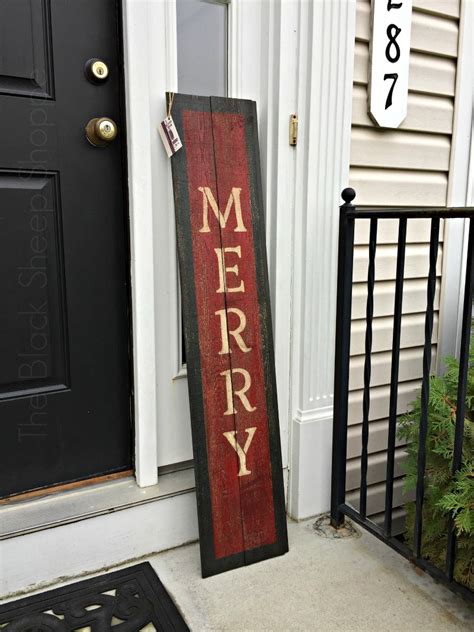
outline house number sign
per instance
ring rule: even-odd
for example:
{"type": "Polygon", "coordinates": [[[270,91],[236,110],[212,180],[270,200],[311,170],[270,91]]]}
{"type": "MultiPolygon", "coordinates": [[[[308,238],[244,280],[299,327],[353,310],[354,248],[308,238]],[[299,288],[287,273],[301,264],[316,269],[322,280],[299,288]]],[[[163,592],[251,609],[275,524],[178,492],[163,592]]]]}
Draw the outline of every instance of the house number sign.
{"type": "Polygon", "coordinates": [[[408,88],[411,30],[412,0],[372,0],[372,21],[371,60],[369,90],[369,111],[372,118],[379,126],[389,128],[397,128],[403,121],[407,114],[408,88]]]}
{"type": "Polygon", "coordinates": [[[236,99],[198,97],[175,94],[171,114],[184,147],[171,157],[172,165],[187,365],[192,427],[202,571],[206,576],[282,554],[288,550],[269,298],[255,103],[236,99]]]}

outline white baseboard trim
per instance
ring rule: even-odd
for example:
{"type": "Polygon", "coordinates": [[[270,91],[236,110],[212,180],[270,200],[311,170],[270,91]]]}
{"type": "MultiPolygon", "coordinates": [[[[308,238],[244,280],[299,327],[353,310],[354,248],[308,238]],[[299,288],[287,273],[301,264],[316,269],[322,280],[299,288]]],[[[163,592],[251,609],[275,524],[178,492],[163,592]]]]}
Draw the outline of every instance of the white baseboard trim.
{"type": "Polygon", "coordinates": [[[22,500],[22,496],[0,507],[0,540],[21,536],[45,529],[53,528],[130,508],[134,506],[158,501],[171,496],[194,491],[195,487],[194,471],[191,467],[161,475],[159,484],[143,488],[138,487],[133,476],[113,481],[88,485],[74,489],[60,491],[33,498],[22,500]]]}
{"type": "Polygon", "coordinates": [[[195,493],[193,491],[175,496],[162,498],[155,501],[92,518],[7,539],[0,542],[0,599],[40,589],[52,584],[114,566],[130,560],[182,545],[198,539],[198,530],[195,493]]]}
{"type": "Polygon", "coordinates": [[[288,511],[290,516],[298,521],[328,511],[330,506],[331,473],[332,459],[332,430],[333,406],[327,407],[303,411],[298,410],[296,415],[292,422],[292,449],[291,468],[289,476],[289,496],[288,511]]]}

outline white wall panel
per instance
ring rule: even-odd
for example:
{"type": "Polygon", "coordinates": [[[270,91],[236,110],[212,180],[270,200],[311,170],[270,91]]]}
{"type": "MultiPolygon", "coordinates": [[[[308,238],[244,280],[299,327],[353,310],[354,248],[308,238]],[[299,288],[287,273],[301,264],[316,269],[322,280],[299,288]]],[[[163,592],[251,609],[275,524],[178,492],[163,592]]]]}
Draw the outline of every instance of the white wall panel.
{"type": "MultiPolygon", "coordinates": [[[[367,113],[367,81],[369,65],[370,5],[369,0],[358,0],[354,73],[350,183],[357,192],[355,203],[359,206],[446,206],[453,127],[459,4],[456,0],[414,0],[407,118],[397,130],[385,130],[375,125],[367,113]]],[[[398,233],[398,220],[379,220],[375,266],[374,311],[372,346],[371,404],[369,413],[368,514],[383,521],[389,407],[394,298],[398,233]]],[[[402,317],[397,414],[405,413],[421,386],[430,230],[430,222],[425,220],[408,221],[402,317]]],[[[356,222],[353,279],[349,407],[347,457],[346,500],[357,508],[359,496],[365,349],[369,220],[356,222]]],[[[396,529],[402,530],[404,517],[402,507],[408,498],[403,495],[403,441],[396,439],[394,498],[396,529]]],[[[431,359],[433,370],[436,362],[439,321],[439,307],[443,250],[442,244],[438,252],[434,326],[432,338],[431,359]]],[[[443,221],[440,228],[440,241],[445,240],[443,221]]]]}
{"type": "MultiPolygon", "coordinates": [[[[428,95],[409,92],[408,99],[408,113],[406,119],[400,126],[400,130],[446,134],[452,134],[454,106],[453,99],[449,97],[428,95]]],[[[353,110],[352,117],[353,125],[362,126],[369,128],[375,127],[367,112],[368,93],[365,85],[354,85],[353,96],[353,110]]]]}
{"type": "MultiPolygon", "coordinates": [[[[392,513],[392,535],[395,536],[404,533],[405,529],[405,525],[406,513],[403,507],[395,508],[392,513]]],[[[379,513],[370,516],[371,521],[379,526],[383,526],[384,522],[384,513],[379,513]]]]}
{"type": "MultiPolygon", "coordinates": [[[[367,481],[368,485],[373,485],[385,481],[387,462],[387,452],[380,452],[368,455],[367,481]]],[[[346,490],[351,490],[358,489],[360,484],[361,470],[361,459],[357,458],[347,462],[346,475],[346,490]]],[[[394,476],[397,478],[403,476],[404,471],[402,465],[408,455],[402,446],[395,451],[394,468],[394,476]]]]}
{"type": "MultiPolygon", "coordinates": [[[[407,315],[402,317],[401,326],[401,337],[400,344],[401,348],[406,348],[418,346],[422,346],[424,342],[425,313],[407,315]]],[[[393,317],[376,318],[373,322],[372,353],[391,350],[392,349],[393,317]]],[[[366,321],[363,319],[352,322],[351,333],[351,355],[364,355],[365,341],[366,321]]],[[[436,344],[438,331],[438,316],[435,314],[433,329],[432,341],[436,344]]]]}
{"type": "MultiPolygon", "coordinates": [[[[376,387],[371,388],[371,404],[369,414],[369,421],[384,419],[388,416],[389,408],[390,388],[388,384],[376,387]]],[[[398,386],[397,414],[402,414],[407,411],[408,406],[421,386],[421,378],[412,381],[400,382],[398,386]]],[[[362,418],[362,411],[363,391],[359,389],[349,393],[349,407],[348,422],[349,426],[354,426],[360,423],[362,418]]]]}
{"type": "MultiPolygon", "coordinates": [[[[424,244],[409,244],[406,246],[405,263],[405,278],[421,278],[428,275],[429,265],[429,243],[424,244]]],[[[375,281],[381,281],[395,279],[396,275],[397,245],[391,245],[381,244],[377,246],[375,264],[375,281]]],[[[367,278],[368,252],[368,246],[355,246],[354,250],[353,279],[354,282],[364,282],[367,278]]],[[[437,275],[441,275],[442,261],[442,245],[438,247],[437,269],[437,275]]]]}
{"type": "Polygon", "coordinates": [[[390,131],[378,128],[360,127],[354,127],[352,131],[351,158],[351,165],[355,166],[440,171],[448,171],[449,167],[450,147],[450,136],[409,132],[402,132],[398,130],[390,131]]]}
{"type": "MultiPolygon", "coordinates": [[[[416,380],[422,376],[423,347],[418,347],[401,350],[399,360],[399,382],[416,380]]],[[[382,352],[380,353],[372,354],[372,365],[371,386],[389,385],[390,381],[391,352],[382,352]]],[[[355,356],[350,359],[349,386],[349,390],[359,390],[363,388],[364,384],[364,356],[355,356]]],[[[433,344],[431,358],[432,367],[434,367],[436,362],[436,346],[433,344]]]]}
{"type": "MultiPolygon", "coordinates": [[[[455,92],[456,66],[456,60],[452,58],[438,57],[433,55],[412,51],[410,57],[409,80],[409,90],[415,92],[426,93],[435,95],[454,96],[455,92]]],[[[368,85],[368,70],[369,48],[368,42],[356,41],[355,46],[354,79],[354,83],[368,85]]]]}
{"type": "MultiPolygon", "coordinates": [[[[368,448],[368,454],[380,452],[386,450],[388,439],[388,431],[389,423],[387,419],[371,421],[368,448]]],[[[361,452],[361,447],[362,425],[358,424],[349,428],[347,439],[347,458],[350,459],[359,457],[361,452]]],[[[395,445],[398,447],[404,445],[404,442],[397,438],[395,445]]]]}
{"type": "MultiPolygon", "coordinates": [[[[458,20],[448,19],[444,16],[419,12],[414,9],[412,16],[412,25],[411,48],[414,50],[442,56],[457,57],[458,31],[458,20]]],[[[357,5],[356,39],[369,42],[371,25],[370,10],[370,0],[358,0],[357,5]]],[[[431,6],[437,6],[437,0],[431,0],[431,6]]]]}
{"type": "Polygon", "coordinates": [[[365,206],[445,206],[448,180],[447,172],[427,172],[415,170],[378,169],[352,166],[350,173],[350,185],[357,191],[356,203],[365,206]]]}
{"type": "MultiPolygon", "coordinates": [[[[407,279],[404,283],[404,288],[402,310],[403,314],[410,313],[424,312],[426,308],[426,279],[407,279]]],[[[395,286],[394,280],[375,283],[374,294],[374,318],[376,318],[393,314],[393,306],[395,286]]],[[[352,316],[353,320],[365,318],[367,294],[367,283],[358,283],[353,286],[352,297],[352,316]]],[[[435,310],[438,310],[440,297],[440,280],[437,280],[436,291],[434,305],[435,310]]]]}
{"type": "MultiPolygon", "coordinates": [[[[406,239],[407,243],[421,243],[429,241],[430,233],[430,220],[424,219],[412,219],[407,225],[407,232],[406,239]]],[[[379,219],[377,231],[378,241],[383,244],[398,244],[398,219],[379,219]]],[[[361,219],[356,222],[354,240],[356,245],[367,245],[369,241],[370,220],[366,219],[361,219]]],[[[442,242],[444,238],[444,221],[440,221],[440,241],[442,242]]]]}
{"type": "MultiPolygon", "coordinates": [[[[385,493],[386,487],[384,482],[369,486],[367,496],[367,514],[370,516],[384,511],[385,505],[385,493]]],[[[393,496],[393,508],[399,507],[410,500],[414,500],[414,492],[406,494],[403,489],[403,478],[394,479],[393,496]]],[[[348,503],[356,508],[359,506],[359,490],[348,492],[346,499],[348,503]]]]}
{"type": "Polygon", "coordinates": [[[449,16],[455,18],[459,18],[460,12],[460,0],[413,0],[413,8],[416,9],[437,15],[440,15],[444,17],[449,16]]]}

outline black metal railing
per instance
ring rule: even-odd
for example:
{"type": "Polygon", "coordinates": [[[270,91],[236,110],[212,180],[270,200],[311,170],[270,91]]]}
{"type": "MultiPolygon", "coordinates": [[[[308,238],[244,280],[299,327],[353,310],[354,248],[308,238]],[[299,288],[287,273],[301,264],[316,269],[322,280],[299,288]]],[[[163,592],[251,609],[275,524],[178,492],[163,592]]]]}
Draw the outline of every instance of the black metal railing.
{"type": "Polygon", "coordinates": [[[455,581],[456,535],[452,515],[449,519],[446,540],[445,568],[439,568],[423,557],[422,542],[425,487],[426,447],[428,428],[433,325],[440,226],[440,219],[469,218],[469,235],[463,303],[462,324],[452,466],[453,475],[461,468],[462,456],[471,328],[474,272],[474,208],[422,208],[357,209],[352,203],[355,197],[354,189],[345,189],[342,194],[345,203],[340,207],[334,400],[333,457],[331,501],[331,524],[337,528],[343,525],[345,516],[350,518],[452,589],[473,601],[473,591],[455,581]],[[397,433],[397,411],[399,380],[400,348],[407,226],[410,220],[424,218],[431,221],[429,257],[429,267],[426,290],[426,313],[425,320],[417,463],[414,528],[411,540],[413,546],[408,546],[404,538],[392,533],[395,457],[397,433]],[[393,318],[388,426],[385,502],[383,520],[376,522],[367,518],[367,506],[369,446],[369,422],[371,386],[372,331],[378,222],[384,219],[398,219],[398,239],[393,318]],[[361,448],[360,492],[358,509],[346,502],[347,437],[349,404],[349,383],[354,242],[355,222],[360,219],[370,220],[367,278],[367,292],[361,448]]]}

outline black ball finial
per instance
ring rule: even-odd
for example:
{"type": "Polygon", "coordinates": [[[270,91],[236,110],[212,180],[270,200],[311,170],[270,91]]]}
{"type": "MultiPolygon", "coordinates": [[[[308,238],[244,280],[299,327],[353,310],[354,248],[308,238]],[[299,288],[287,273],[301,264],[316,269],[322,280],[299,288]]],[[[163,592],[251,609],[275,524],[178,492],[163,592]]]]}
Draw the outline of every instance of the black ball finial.
{"type": "Polygon", "coordinates": [[[344,201],[345,205],[350,205],[356,196],[356,191],[352,188],[348,187],[343,190],[341,196],[344,201]]]}

